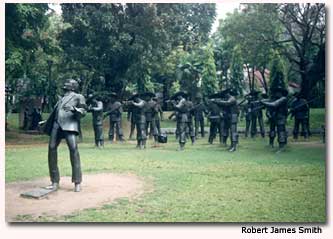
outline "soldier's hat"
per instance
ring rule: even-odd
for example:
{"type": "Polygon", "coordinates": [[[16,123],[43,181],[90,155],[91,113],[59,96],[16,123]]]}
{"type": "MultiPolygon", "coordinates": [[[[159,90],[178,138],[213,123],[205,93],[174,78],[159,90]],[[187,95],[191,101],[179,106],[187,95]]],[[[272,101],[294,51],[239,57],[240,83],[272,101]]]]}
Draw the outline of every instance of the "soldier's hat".
{"type": "Polygon", "coordinates": [[[157,96],[153,93],[151,92],[150,92],[146,92],[141,95],[144,97],[149,97],[152,98],[157,96]]]}
{"type": "Polygon", "coordinates": [[[108,97],[113,98],[117,98],[117,94],[114,92],[108,92],[107,96],[108,94],[108,97]]]}
{"type": "Polygon", "coordinates": [[[73,79],[67,79],[64,84],[63,87],[63,89],[74,91],[77,91],[79,87],[79,85],[77,81],[73,79]]]}
{"type": "Polygon", "coordinates": [[[201,93],[199,91],[195,96],[196,99],[202,99],[203,98],[201,93]]]}
{"type": "Polygon", "coordinates": [[[223,90],[223,91],[218,92],[211,95],[210,94],[208,98],[210,99],[219,98],[223,98],[227,92],[227,90],[223,90]]]}
{"type": "Polygon", "coordinates": [[[179,96],[181,96],[185,98],[189,95],[187,93],[183,91],[180,91],[176,93],[171,97],[171,99],[175,99],[179,96]]]}
{"type": "Polygon", "coordinates": [[[271,88],[272,92],[281,92],[283,96],[287,96],[288,94],[288,90],[283,87],[277,87],[272,89],[271,88]]]}
{"type": "Polygon", "coordinates": [[[135,100],[133,99],[138,97],[139,98],[142,96],[138,93],[134,93],[128,100],[135,100]]]}
{"type": "Polygon", "coordinates": [[[262,93],[261,96],[263,99],[267,99],[268,97],[269,96],[265,93],[262,93]]]}
{"type": "Polygon", "coordinates": [[[248,95],[257,96],[259,95],[260,91],[256,90],[254,90],[249,93],[248,94],[248,95]]]}

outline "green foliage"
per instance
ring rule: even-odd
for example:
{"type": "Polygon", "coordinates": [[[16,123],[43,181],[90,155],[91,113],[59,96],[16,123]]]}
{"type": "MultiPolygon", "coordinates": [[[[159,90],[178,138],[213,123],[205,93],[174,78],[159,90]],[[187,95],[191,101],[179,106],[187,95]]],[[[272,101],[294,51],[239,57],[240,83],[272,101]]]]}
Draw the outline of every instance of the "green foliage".
{"type": "Polygon", "coordinates": [[[231,64],[230,69],[230,84],[239,94],[241,97],[243,94],[243,89],[244,81],[243,83],[244,78],[243,69],[243,65],[244,63],[242,57],[241,50],[239,45],[236,45],[234,48],[232,56],[231,64]]]}
{"type": "Polygon", "coordinates": [[[284,69],[280,55],[276,52],[273,57],[270,68],[270,80],[271,78],[270,88],[271,92],[273,89],[273,92],[275,88],[282,88],[286,89],[284,73],[284,69]]]}

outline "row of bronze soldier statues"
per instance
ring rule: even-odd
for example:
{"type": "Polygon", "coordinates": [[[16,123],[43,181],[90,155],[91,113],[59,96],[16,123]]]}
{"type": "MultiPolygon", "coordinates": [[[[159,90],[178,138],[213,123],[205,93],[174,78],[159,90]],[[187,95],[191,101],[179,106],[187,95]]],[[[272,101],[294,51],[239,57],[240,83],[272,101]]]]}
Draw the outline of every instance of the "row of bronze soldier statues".
{"type": "MultiPolygon", "coordinates": [[[[96,146],[100,147],[104,145],[103,126],[103,118],[109,117],[110,122],[109,138],[112,142],[115,136],[121,141],[125,141],[121,125],[122,105],[114,92],[109,94],[110,101],[105,112],[101,98],[97,95],[89,95],[86,100],[84,96],[77,93],[79,85],[77,81],[69,79],[63,85],[64,94],[56,104],[53,111],[43,125],[44,132],[50,135],[48,155],[49,172],[52,184],[48,188],[52,190],[58,190],[60,180],[57,162],[57,149],[62,139],[65,139],[69,149],[72,168],[72,181],[75,185],[73,190],[79,193],[82,179],[80,160],[77,144],[77,137],[80,133],[80,118],[88,112],[92,112],[96,146]]],[[[231,143],[228,151],[235,152],[238,142],[238,133],[237,128],[239,108],[242,102],[238,103],[236,98],[237,92],[231,88],[209,96],[206,100],[201,95],[197,95],[194,103],[191,102],[189,95],[184,92],[178,92],[167,101],[173,108],[176,121],[176,136],[179,142],[179,150],[184,150],[187,138],[191,138],[192,145],[198,135],[198,129],[201,125],[201,136],[204,137],[204,113],[208,117],[210,124],[209,143],[212,143],[218,131],[222,145],[226,145],[229,137],[231,143]],[[195,121],[196,131],[193,126],[193,117],[195,121]]],[[[166,136],[161,132],[160,121],[163,117],[162,113],[161,102],[152,92],[143,94],[135,94],[123,103],[129,108],[128,118],[131,122],[131,136],[135,126],[137,133],[137,148],[145,149],[149,131],[154,138],[154,142],[166,142],[166,136]]],[[[247,103],[251,106],[251,113],[255,112],[256,119],[251,118],[253,125],[258,118],[259,125],[263,123],[261,110],[266,107],[270,126],[269,139],[272,147],[277,132],[279,148],[283,149],[287,142],[286,122],[288,114],[288,91],[282,87],[272,88],[270,100],[265,97],[261,99],[257,98],[258,93],[251,93],[247,103]]],[[[293,109],[290,111],[295,118],[294,137],[298,134],[299,123],[302,125],[304,138],[308,136],[308,106],[305,100],[298,96],[292,103],[293,109]]],[[[262,124],[260,130],[264,129],[262,124]]]]}

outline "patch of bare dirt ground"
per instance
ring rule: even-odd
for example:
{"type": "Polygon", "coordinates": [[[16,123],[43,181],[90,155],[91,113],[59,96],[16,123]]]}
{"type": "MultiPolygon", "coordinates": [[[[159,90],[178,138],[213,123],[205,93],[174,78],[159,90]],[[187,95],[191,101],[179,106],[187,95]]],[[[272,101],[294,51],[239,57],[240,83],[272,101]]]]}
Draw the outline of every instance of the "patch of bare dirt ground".
{"type": "Polygon", "coordinates": [[[56,217],[73,213],[79,210],[91,208],[98,208],[104,205],[112,202],[119,198],[125,198],[133,199],[143,194],[144,190],[144,183],[142,179],[132,174],[121,174],[103,173],[99,174],[87,174],[83,176],[82,188],[81,192],[73,192],[73,184],[70,177],[62,177],[60,181],[60,190],[51,193],[44,198],[40,199],[22,198],[20,194],[31,190],[49,185],[49,178],[44,178],[31,181],[10,183],[6,184],[5,194],[6,208],[6,222],[17,222],[19,216],[29,215],[32,218],[36,218],[39,216],[49,216],[56,217]]]}

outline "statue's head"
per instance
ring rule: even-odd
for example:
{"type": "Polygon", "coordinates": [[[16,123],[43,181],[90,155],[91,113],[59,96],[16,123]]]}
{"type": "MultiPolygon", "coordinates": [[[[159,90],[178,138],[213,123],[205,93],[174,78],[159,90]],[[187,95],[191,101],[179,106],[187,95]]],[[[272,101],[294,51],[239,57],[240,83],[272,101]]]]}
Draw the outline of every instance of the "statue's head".
{"type": "Polygon", "coordinates": [[[74,91],[74,92],[78,90],[79,86],[78,82],[76,80],[72,79],[67,79],[64,84],[63,86],[63,90],[68,91],[74,91]]]}

